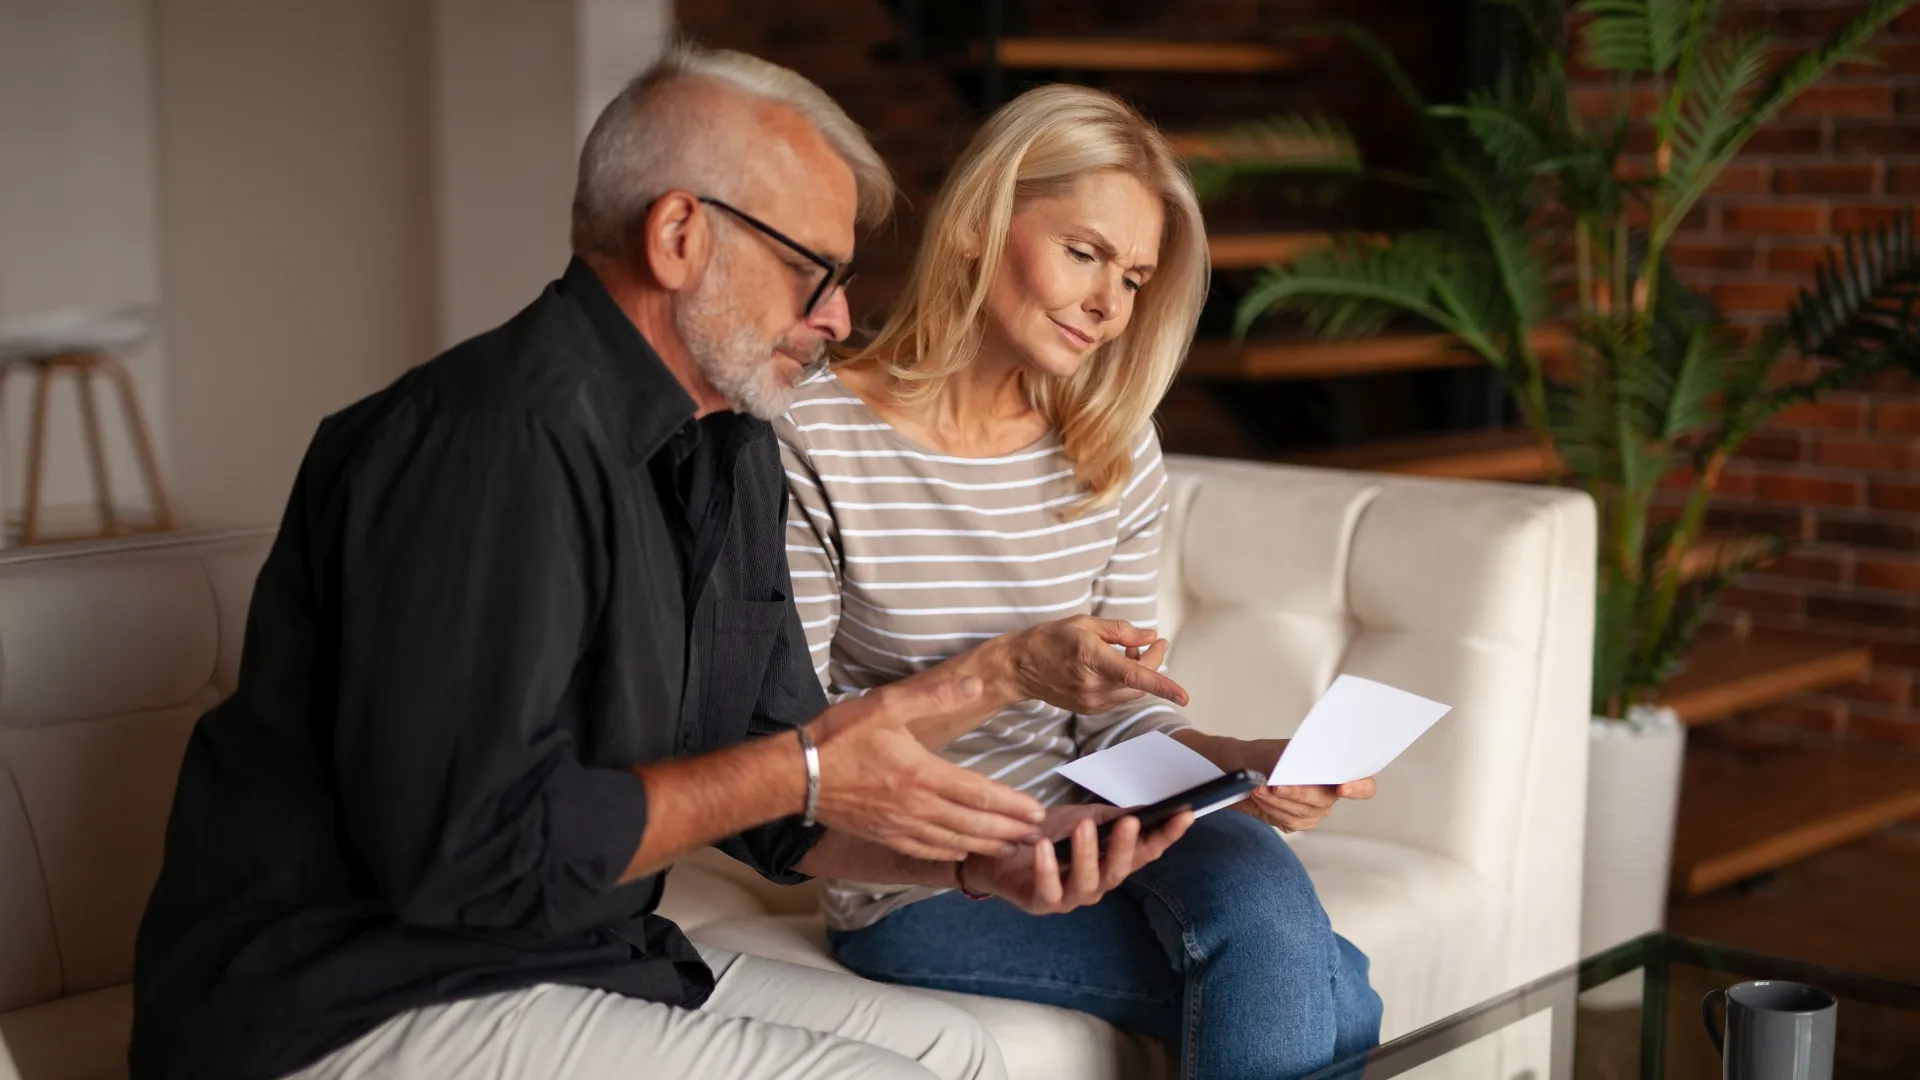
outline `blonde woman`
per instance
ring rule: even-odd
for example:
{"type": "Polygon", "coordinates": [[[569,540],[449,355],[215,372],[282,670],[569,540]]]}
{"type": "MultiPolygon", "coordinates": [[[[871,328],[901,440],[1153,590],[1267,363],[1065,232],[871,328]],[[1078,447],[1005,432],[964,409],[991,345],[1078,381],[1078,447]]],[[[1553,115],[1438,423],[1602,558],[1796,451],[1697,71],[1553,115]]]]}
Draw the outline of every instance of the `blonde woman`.
{"type": "Polygon", "coordinates": [[[1028,92],[998,112],[970,144],[937,200],[908,287],[883,330],[863,352],[806,384],[778,429],[792,496],[788,551],[800,614],[829,694],[853,694],[941,663],[974,670],[1006,708],[943,751],[947,758],[1032,794],[1056,810],[1054,834],[1074,833],[1072,863],[1060,869],[1046,843],[957,864],[951,889],[829,882],[830,937],[842,963],[875,979],[1076,1007],[1178,1046],[1183,1078],[1298,1077],[1374,1045],[1381,1011],[1362,954],[1332,932],[1304,869],[1272,828],[1311,828],[1339,797],[1370,797],[1371,779],[1336,789],[1264,789],[1239,809],[1201,818],[1161,857],[1099,900],[1098,871],[1088,797],[1055,771],[1067,761],[1150,731],[1164,731],[1227,769],[1270,769],[1285,744],[1204,736],[1181,719],[1185,691],[1156,671],[1167,647],[1154,634],[1157,568],[1168,488],[1150,418],[1191,341],[1208,278],[1206,244],[1191,184],[1159,133],[1115,97],[1079,86],[1048,86],[1028,92]],[[998,894],[1031,897],[1034,875],[1063,880],[1058,903],[972,902],[998,894]],[[1111,676],[1116,646],[1138,660],[1116,688],[1111,676]]]}

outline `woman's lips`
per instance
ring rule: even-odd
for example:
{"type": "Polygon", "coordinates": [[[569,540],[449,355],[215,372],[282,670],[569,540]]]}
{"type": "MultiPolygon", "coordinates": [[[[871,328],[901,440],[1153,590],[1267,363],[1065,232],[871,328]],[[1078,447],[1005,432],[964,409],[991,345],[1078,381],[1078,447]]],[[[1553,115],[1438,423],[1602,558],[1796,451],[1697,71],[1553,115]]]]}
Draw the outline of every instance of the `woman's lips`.
{"type": "Polygon", "coordinates": [[[1088,335],[1049,317],[1051,322],[1059,329],[1070,344],[1074,345],[1077,351],[1084,351],[1093,345],[1093,339],[1088,335]]]}

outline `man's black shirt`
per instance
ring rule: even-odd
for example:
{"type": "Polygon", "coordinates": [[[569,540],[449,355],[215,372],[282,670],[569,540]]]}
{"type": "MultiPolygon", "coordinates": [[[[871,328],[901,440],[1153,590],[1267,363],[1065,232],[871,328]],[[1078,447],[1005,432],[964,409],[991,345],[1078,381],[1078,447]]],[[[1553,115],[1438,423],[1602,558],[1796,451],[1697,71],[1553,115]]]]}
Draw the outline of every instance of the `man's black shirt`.
{"type": "MultiPolygon", "coordinates": [[[[786,487],[769,425],[727,412],[695,421],[693,403],[586,266],[580,262],[508,324],[457,347],[321,423],[254,591],[236,694],[201,719],[187,747],[167,833],[165,862],[137,939],[132,1067],[135,1078],[269,1080],[305,1066],[406,1009],[544,982],[593,987],[693,1007],[712,991],[712,976],[681,932],[654,911],[665,874],[617,885],[647,826],[648,794],[631,765],[714,750],[809,719],[825,705],[792,604],[784,554],[786,487]]],[[[724,849],[776,881],[799,881],[792,867],[819,836],[788,818],[727,842],[724,849]]]]}

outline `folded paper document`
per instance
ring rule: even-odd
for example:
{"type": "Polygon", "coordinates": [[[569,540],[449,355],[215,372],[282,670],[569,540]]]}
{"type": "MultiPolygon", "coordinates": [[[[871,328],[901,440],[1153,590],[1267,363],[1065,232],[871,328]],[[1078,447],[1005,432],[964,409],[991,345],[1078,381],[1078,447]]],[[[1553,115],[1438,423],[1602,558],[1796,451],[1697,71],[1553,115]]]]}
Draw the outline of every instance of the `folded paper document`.
{"type": "MultiPolygon", "coordinates": [[[[1336,785],[1378,774],[1446,713],[1451,707],[1368,679],[1342,674],[1312,708],[1269,775],[1271,785],[1336,785]]],[[[1176,795],[1222,774],[1222,770],[1196,752],[1163,733],[1151,732],[1068,763],[1058,772],[1113,805],[1127,807],[1146,805],[1176,795]]]]}

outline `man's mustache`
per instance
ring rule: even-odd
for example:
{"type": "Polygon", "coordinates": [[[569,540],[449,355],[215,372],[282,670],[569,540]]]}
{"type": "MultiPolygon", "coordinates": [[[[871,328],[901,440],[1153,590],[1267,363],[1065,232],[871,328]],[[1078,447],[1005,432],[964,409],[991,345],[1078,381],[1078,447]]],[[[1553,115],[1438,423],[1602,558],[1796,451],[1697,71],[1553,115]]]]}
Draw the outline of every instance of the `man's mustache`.
{"type": "Polygon", "coordinates": [[[802,381],[812,378],[825,370],[831,358],[826,344],[822,341],[807,351],[782,345],[779,350],[796,359],[800,360],[802,368],[800,379],[802,381]]]}

